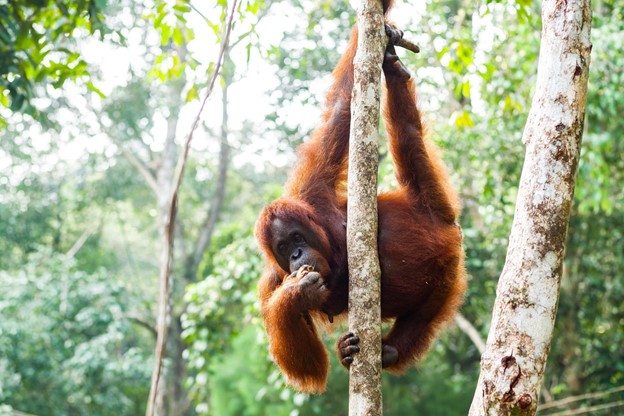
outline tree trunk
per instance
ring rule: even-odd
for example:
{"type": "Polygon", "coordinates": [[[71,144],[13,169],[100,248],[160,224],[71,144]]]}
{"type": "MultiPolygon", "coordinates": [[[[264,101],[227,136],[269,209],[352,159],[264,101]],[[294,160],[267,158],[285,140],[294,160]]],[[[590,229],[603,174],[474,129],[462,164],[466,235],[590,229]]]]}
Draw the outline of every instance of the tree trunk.
{"type": "MultiPolygon", "coordinates": [[[[195,246],[191,248],[191,252],[187,255],[184,272],[184,285],[196,281],[198,270],[206,249],[210,247],[212,236],[216,227],[226,194],[226,182],[229,164],[230,147],[228,141],[229,126],[228,121],[228,88],[232,81],[231,76],[225,75],[233,68],[226,68],[231,64],[228,54],[230,49],[226,47],[223,58],[224,62],[221,76],[223,80],[222,93],[222,115],[218,172],[216,188],[207,208],[206,217],[201,226],[195,246]]],[[[176,316],[177,325],[175,329],[176,336],[175,341],[174,372],[175,377],[174,386],[174,396],[176,403],[174,416],[179,416],[185,414],[191,402],[185,389],[183,383],[186,376],[186,369],[183,356],[185,344],[182,338],[182,328],[180,323],[181,315],[176,316]]]]}
{"type": "Polygon", "coordinates": [[[229,52],[230,48],[225,48],[223,60],[222,79],[223,83],[222,90],[222,116],[220,138],[219,160],[217,181],[214,193],[210,201],[206,217],[202,224],[193,252],[188,255],[185,275],[189,282],[195,281],[197,272],[205,251],[210,245],[212,236],[218,221],[225,197],[226,185],[229,162],[230,147],[228,141],[229,128],[228,97],[228,88],[232,81],[233,64],[229,58],[229,52]]]}
{"type": "Polygon", "coordinates": [[[564,319],[560,324],[562,340],[563,378],[567,387],[567,394],[571,396],[581,393],[582,387],[581,381],[582,365],[583,362],[579,359],[580,352],[577,340],[580,329],[578,319],[579,308],[578,303],[579,280],[578,282],[579,273],[577,261],[573,261],[571,267],[564,264],[562,271],[562,282],[561,289],[562,299],[565,299],[564,307],[559,319],[564,319]]]}
{"type": "Polygon", "coordinates": [[[380,0],[363,0],[358,13],[358,44],[354,64],[354,83],[351,108],[350,144],[348,178],[348,208],[347,241],[349,272],[349,329],[360,337],[360,350],[350,367],[350,390],[349,415],[382,415],[381,363],[380,269],[377,248],[377,194],[378,140],[381,68],[386,41],[382,5],[380,0]]]}
{"type": "MultiPolygon", "coordinates": [[[[186,137],[172,175],[170,179],[170,193],[166,199],[159,199],[159,205],[167,214],[162,220],[162,235],[163,241],[161,255],[160,288],[157,325],[157,336],[155,350],[155,360],[150,391],[146,411],[146,416],[175,414],[167,411],[167,405],[161,401],[159,397],[167,397],[160,392],[166,384],[162,376],[164,372],[164,360],[168,338],[168,326],[172,321],[171,308],[169,304],[171,295],[174,240],[174,234],[178,200],[178,195],[194,133],[199,124],[205,105],[213,90],[215,82],[219,74],[224,53],[228,45],[234,15],[238,1],[234,0],[232,4],[222,40],[218,58],[208,82],[208,87],[197,114],[186,137]],[[166,201],[166,207],[160,203],[166,201]]],[[[169,128],[168,138],[172,132],[175,136],[175,129],[169,128]]],[[[177,121],[177,116],[172,119],[177,121]]]]}
{"type": "MultiPolygon", "coordinates": [[[[174,183],[173,179],[178,157],[178,147],[175,142],[182,91],[184,84],[184,79],[171,80],[168,97],[171,107],[170,113],[167,119],[167,133],[157,175],[158,192],[157,196],[158,210],[158,229],[160,230],[161,258],[160,292],[157,316],[157,336],[156,349],[161,352],[156,353],[157,360],[165,356],[165,347],[168,341],[169,325],[173,323],[170,290],[172,285],[171,266],[173,259],[173,235],[175,216],[171,214],[171,195],[173,191],[174,183]],[[165,277],[162,273],[166,273],[165,277]]],[[[165,416],[170,414],[170,407],[176,405],[171,396],[173,391],[169,369],[164,367],[163,362],[157,362],[154,367],[150,397],[156,398],[150,398],[146,415],[151,416],[165,416]]]]}
{"type": "Polygon", "coordinates": [[[591,46],[590,39],[591,12],[589,0],[545,0],[542,4],[543,29],[536,90],[523,136],[527,148],[505,266],[500,278],[486,350],[481,361],[481,373],[469,415],[535,415],[546,361],[551,342],[560,285],[562,262],[582,136],[591,46]]]}

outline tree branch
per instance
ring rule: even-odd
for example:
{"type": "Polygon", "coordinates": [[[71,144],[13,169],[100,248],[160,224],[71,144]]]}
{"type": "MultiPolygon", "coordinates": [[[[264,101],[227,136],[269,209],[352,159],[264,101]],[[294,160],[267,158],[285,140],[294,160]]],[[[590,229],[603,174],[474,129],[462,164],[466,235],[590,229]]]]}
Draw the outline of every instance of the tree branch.
{"type": "Polygon", "coordinates": [[[10,408],[12,409],[8,410],[8,415],[11,416],[37,416],[37,415],[20,411],[10,408]]]}
{"type": "Polygon", "coordinates": [[[157,336],[157,330],[153,325],[142,318],[139,317],[134,315],[130,315],[125,318],[132,322],[137,324],[142,327],[146,329],[156,338],[157,336]]]}
{"type": "Polygon", "coordinates": [[[235,47],[248,36],[255,31],[255,29],[259,22],[267,15],[270,8],[270,6],[274,3],[269,3],[265,8],[261,10],[257,17],[256,21],[248,31],[241,34],[235,41],[230,43],[230,49],[234,48],[235,47]]]}
{"type": "Polygon", "coordinates": [[[152,189],[157,196],[158,194],[158,184],[156,183],[156,179],[139,159],[122,144],[113,139],[113,141],[122,154],[130,163],[141,175],[145,179],[145,183],[152,189]]]}
{"type": "Polygon", "coordinates": [[[624,399],[619,401],[592,406],[571,410],[569,410],[553,413],[547,416],[572,416],[584,414],[593,413],[592,414],[601,410],[604,410],[616,407],[624,406],[624,399]]]}
{"type": "Polygon", "coordinates": [[[110,134],[104,126],[100,123],[103,129],[114,144],[120,150],[122,154],[126,159],[137,171],[144,179],[146,183],[152,190],[158,196],[159,190],[156,180],[154,176],[143,163],[118,140],[114,138],[114,136],[110,134]]]}
{"type": "Polygon", "coordinates": [[[414,53],[418,53],[421,51],[420,50],[419,46],[408,40],[403,38],[401,38],[396,44],[395,46],[398,46],[406,49],[414,53]]]}
{"type": "Polygon", "coordinates": [[[477,329],[461,314],[457,313],[455,317],[455,322],[460,330],[466,334],[471,340],[481,354],[485,351],[485,343],[477,329]]]}
{"type": "Polygon", "coordinates": [[[614,393],[624,391],[624,386],[620,386],[618,387],[599,392],[589,393],[584,394],[580,395],[567,397],[562,399],[553,401],[539,405],[538,410],[540,411],[545,410],[550,408],[563,406],[577,401],[583,400],[587,400],[605,396],[614,393]]]}
{"type": "Polygon", "coordinates": [[[98,229],[101,223],[97,222],[92,223],[86,228],[78,239],[67,252],[65,255],[68,258],[73,258],[76,254],[82,247],[90,236],[98,229]]]}

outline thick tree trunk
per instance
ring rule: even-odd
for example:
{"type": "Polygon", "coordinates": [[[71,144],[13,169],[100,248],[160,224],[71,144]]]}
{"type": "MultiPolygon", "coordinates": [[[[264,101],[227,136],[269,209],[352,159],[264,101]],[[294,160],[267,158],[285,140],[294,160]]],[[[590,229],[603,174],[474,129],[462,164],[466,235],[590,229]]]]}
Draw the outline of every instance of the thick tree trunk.
{"type": "Polygon", "coordinates": [[[360,337],[360,350],[350,368],[350,390],[349,415],[382,415],[381,368],[380,271],[377,248],[377,194],[378,140],[381,68],[386,41],[384,29],[382,3],[378,0],[363,0],[358,13],[358,44],[354,64],[354,85],[352,94],[348,183],[348,210],[347,241],[349,272],[349,329],[360,337]]]}
{"type": "Polygon", "coordinates": [[[543,29],[536,90],[523,138],[527,148],[505,267],[500,278],[486,350],[481,361],[481,373],[469,415],[535,415],[546,361],[551,342],[560,285],[562,262],[582,136],[591,45],[590,40],[591,13],[589,0],[545,0],[542,4],[543,29]]]}

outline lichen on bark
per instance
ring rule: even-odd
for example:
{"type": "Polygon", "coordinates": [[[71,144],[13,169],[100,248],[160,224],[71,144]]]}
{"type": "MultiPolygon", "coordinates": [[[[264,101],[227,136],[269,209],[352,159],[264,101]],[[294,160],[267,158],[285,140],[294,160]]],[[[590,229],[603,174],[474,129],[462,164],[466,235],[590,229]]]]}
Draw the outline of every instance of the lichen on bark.
{"type": "Polygon", "coordinates": [[[591,14],[589,0],[544,0],[542,4],[543,27],[536,90],[522,140],[527,146],[505,266],[500,277],[487,346],[481,361],[481,373],[469,415],[534,415],[537,409],[538,395],[552,338],[560,284],[564,249],[582,135],[591,47],[590,38],[591,14]]]}

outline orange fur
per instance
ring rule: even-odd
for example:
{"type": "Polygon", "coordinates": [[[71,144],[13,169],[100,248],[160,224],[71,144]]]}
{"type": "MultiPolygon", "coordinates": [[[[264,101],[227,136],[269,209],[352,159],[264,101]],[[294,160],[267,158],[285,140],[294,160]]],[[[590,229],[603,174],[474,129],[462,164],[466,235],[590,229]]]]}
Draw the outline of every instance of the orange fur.
{"type": "MultiPolygon", "coordinates": [[[[325,389],[328,367],[327,353],[319,337],[314,320],[345,314],[347,309],[348,275],[346,251],[346,199],[345,188],[350,121],[350,105],[353,82],[353,62],[358,32],[354,30],[348,47],[333,73],[334,82],[328,94],[322,124],[299,150],[297,163],[285,188],[285,196],[264,208],[256,226],[256,235],[267,262],[267,268],[259,284],[259,296],[272,356],[292,385],[303,392],[318,393],[325,389]],[[315,236],[315,245],[309,249],[315,256],[315,268],[322,276],[327,292],[315,292],[298,285],[298,279],[278,265],[274,252],[274,223],[277,219],[286,224],[298,224],[315,236]]],[[[457,193],[451,186],[437,150],[424,136],[424,130],[416,103],[414,82],[397,75],[396,69],[384,66],[387,90],[384,117],[388,128],[390,147],[395,163],[399,190],[379,194],[379,251],[382,274],[381,290],[382,318],[395,320],[393,326],[382,342],[398,350],[398,359],[387,370],[400,372],[425,354],[440,329],[451,320],[460,304],[466,287],[460,229],[456,224],[460,209],[457,193]]]]}

